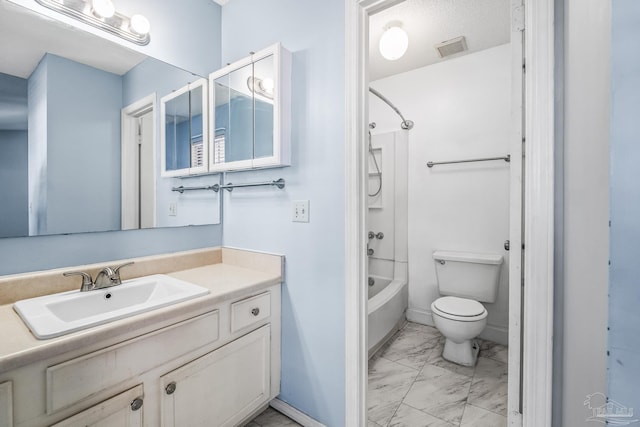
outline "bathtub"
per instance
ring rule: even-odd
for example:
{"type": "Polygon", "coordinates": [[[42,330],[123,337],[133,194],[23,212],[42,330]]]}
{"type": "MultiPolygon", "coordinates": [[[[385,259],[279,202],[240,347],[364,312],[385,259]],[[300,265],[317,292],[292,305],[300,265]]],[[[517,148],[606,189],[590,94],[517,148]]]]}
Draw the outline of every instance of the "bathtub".
{"type": "Polygon", "coordinates": [[[406,311],[408,304],[408,288],[406,279],[393,279],[371,275],[374,281],[374,285],[369,287],[368,304],[368,354],[370,358],[376,351],[382,347],[385,343],[404,323],[406,319],[406,311]]]}

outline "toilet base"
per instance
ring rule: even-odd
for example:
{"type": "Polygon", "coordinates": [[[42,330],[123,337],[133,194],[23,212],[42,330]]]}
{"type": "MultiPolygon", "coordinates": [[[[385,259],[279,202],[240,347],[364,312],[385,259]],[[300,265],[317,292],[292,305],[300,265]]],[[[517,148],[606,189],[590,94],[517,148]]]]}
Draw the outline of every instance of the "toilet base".
{"type": "Polygon", "coordinates": [[[461,343],[456,343],[448,339],[446,339],[442,356],[447,360],[454,363],[465,366],[475,366],[480,348],[479,343],[475,340],[468,340],[461,343]]]}

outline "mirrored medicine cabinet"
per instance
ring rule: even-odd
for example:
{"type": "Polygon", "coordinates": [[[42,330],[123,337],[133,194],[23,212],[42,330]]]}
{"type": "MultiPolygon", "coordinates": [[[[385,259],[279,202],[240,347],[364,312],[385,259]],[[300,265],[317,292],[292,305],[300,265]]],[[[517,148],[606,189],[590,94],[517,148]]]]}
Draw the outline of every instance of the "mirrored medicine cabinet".
{"type": "Polygon", "coordinates": [[[290,53],[278,43],[225,67],[209,75],[211,136],[212,143],[209,155],[209,171],[223,171],[286,166],[290,164],[290,95],[291,61],[290,53]]]}

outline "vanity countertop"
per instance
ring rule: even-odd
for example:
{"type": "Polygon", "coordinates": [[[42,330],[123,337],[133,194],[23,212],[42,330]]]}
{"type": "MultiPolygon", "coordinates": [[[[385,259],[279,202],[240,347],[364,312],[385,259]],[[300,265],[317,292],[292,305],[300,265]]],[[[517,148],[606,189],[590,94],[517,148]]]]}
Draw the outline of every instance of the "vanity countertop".
{"type": "MultiPolygon", "coordinates": [[[[283,275],[283,256],[224,248],[211,249],[220,252],[217,263],[169,272],[165,271],[156,271],[164,274],[208,288],[210,293],[204,296],[176,304],[48,340],[39,340],[34,337],[15,311],[12,303],[0,305],[0,328],[2,335],[0,342],[0,373],[49,357],[86,347],[102,344],[109,345],[135,337],[205,313],[214,305],[226,300],[232,300],[281,283],[283,275]]],[[[143,262],[148,261],[154,257],[147,257],[143,262]]],[[[29,275],[20,275],[21,280],[29,275]]],[[[42,281],[42,273],[37,273],[42,281]]],[[[59,276],[59,270],[54,271],[59,276]]]]}

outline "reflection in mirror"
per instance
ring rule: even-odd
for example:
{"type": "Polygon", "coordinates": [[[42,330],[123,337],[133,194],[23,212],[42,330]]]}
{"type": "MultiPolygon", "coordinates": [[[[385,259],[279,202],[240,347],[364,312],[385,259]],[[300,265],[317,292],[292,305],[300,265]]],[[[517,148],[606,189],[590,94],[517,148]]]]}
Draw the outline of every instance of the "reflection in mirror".
{"type": "MultiPolygon", "coordinates": [[[[192,185],[190,181],[160,177],[159,156],[159,98],[195,80],[193,74],[130,50],[94,35],[78,30],[17,5],[2,1],[0,5],[0,24],[3,39],[0,45],[0,180],[0,238],[66,233],[105,231],[135,228],[219,223],[218,197],[213,192],[189,197],[170,192],[173,185],[192,185]],[[130,107],[148,98],[152,100],[138,109],[130,107]],[[139,189],[127,196],[125,188],[139,189]]],[[[187,147],[186,160],[197,158],[198,142],[194,139],[187,147]]],[[[219,178],[210,176],[197,179],[213,185],[219,178]]]]}
{"type": "Polygon", "coordinates": [[[220,89],[220,96],[216,93],[216,104],[215,118],[216,140],[220,140],[223,136],[225,149],[224,156],[225,162],[234,162],[252,159],[253,153],[253,124],[252,97],[246,85],[247,80],[252,74],[252,63],[216,80],[216,89],[220,89]]]}
{"type": "Polygon", "coordinates": [[[254,65],[253,82],[254,92],[254,118],[255,122],[254,131],[254,158],[273,157],[273,131],[274,117],[273,102],[275,87],[274,71],[275,67],[274,56],[270,55],[255,62],[254,65]]]}
{"type": "Polygon", "coordinates": [[[165,102],[165,124],[166,140],[166,170],[172,170],[187,169],[191,166],[189,145],[190,133],[190,92],[187,91],[165,102]]]}
{"type": "Polygon", "coordinates": [[[205,121],[208,110],[207,100],[205,96],[207,79],[200,79],[195,82],[186,85],[161,99],[161,128],[163,132],[161,140],[164,164],[162,176],[184,177],[208,172],[208,166],[205,161],[207,151],[207,147],[204,142],[208,140],[208,131],[205,121]]]}

